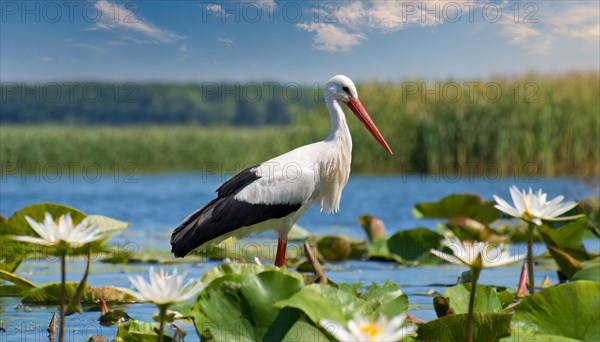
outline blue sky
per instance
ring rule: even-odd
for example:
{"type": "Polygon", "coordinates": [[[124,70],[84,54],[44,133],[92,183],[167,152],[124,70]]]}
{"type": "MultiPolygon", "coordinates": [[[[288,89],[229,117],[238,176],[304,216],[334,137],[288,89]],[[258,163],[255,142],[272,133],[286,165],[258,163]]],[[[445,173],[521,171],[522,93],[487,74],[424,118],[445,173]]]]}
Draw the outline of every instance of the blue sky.
{"type": "Polygon", "coordinates": [[[79,80],[186,82],[271,80],[309,84],[324,81],[334,74],[343,73],[357,80],[400,80],[417,77],[429,79],[464,79],[521,74],[525,72],[560,73],[575,70],[598,70],[600,57],[600,1],[548,1],[526,2],[502,1],[349,1],[327,2],[259,1],[234,2],[228,1],[123,1],[97,0],[88,2],[44,1],[2,1],[0,15],[0,81],[5,82],[21,81],[25,82],[79,80]]]}

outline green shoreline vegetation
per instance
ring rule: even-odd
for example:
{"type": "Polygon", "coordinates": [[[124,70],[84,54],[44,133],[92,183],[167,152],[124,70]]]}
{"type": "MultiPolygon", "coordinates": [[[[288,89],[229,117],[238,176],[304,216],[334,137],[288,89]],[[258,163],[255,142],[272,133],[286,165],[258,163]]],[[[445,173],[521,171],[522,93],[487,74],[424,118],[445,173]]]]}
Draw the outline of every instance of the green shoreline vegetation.
{"type": "MultiPolygon", "coordinates": [[[[476,175],[495,177],[578,176],[600,176],[600,96],[600,73],[594,72],[550,76],[532,74],[511,78],[498,78],[479,82],[447,81],[435,84],[420,82],[387,83],[371,82],[358,85],[360,99],[394,151],[394,156],[390,156],[374,141],[356,118],[347,116],[354,142],[353,171],[359,173],[414,173],[476,175]]],[[[88,167],[137,172],[193,171],[216,172],[232,172],[267,159],[299,146],[323,139],[327,136],[330,124],[326,106],[311,93],[310,99],[287,104],[280,99],[270,108],[263,102],[242,112],[228,111],[230,120],[224,123],[202,124],[196,122],[132,121],[123,116],[115,123],[98,122],[82,124],[78,121],[44,119],[35,121],[35,106],[14,100],[3,110],[0,128],[0,154],[1,174],[7,175],[23,172],[80,171],[88,167]],[[269,117],[274,109],[287,113],[290,119],[269,117]],[[247,115],[248,110],[264,117],[259,121],[247,115]],[[19,120],[19,110],[27,113],[27,120],[19,120]],[[243,112],[247,120],[234,119],[243,112]]],[[[172,87],[189,92],[187,96],[203,96],[189,91],[194,85],[172,87]]],[[[178,107],[180,112],[186,109],[173,100],[160,108],[178,107]]],[[[231,108],[232,103],[213,106],[214,111],[231,108]]],[[[249,106],[243,100],[232,105],[249,106]]],[[[97,114],[99,109],[95,107],[89,110],[97,114]]],[[[141,84],[140,93],[147,92],[141,84]]],[[[78,109],[85,114],[85,106],[78,109]]]]}

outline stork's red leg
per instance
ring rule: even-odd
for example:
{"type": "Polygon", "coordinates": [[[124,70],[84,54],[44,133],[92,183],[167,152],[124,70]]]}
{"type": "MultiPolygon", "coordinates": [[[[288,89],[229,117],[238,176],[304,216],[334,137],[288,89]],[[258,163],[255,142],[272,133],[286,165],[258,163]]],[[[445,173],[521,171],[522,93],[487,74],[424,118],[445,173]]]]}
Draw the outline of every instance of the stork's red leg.
{"type": "Polygon", "coordinates": [[[280,233],[278,240],[277,252],[274,265],[278,267],[281,267],[286,265],[286,251],[288,240],[287,233],[284,238],[282,238],[280,233]]]}

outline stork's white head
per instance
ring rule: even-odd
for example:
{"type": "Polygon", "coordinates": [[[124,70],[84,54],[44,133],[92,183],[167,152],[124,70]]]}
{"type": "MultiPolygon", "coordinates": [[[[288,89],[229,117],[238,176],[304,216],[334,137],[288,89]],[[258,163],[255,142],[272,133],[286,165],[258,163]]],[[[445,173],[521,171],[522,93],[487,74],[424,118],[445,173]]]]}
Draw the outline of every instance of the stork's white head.
{"type": "Polygon", "coordinates": [[[391,154],[393,154],[391,149],[373,122],[368,113],[359,100],[357,91],[355,86],[351,79],[343,75],[337,75],[333,77],[326,83],[324,91],[326,101],[337,101],[346,104],[354,113],[365,126],[377,141],[391,154]]]}
{"type": "Polygon", "coordinates": [[[342,75],[337,75],[333,77],[326,83],[324,91],[326,100],[334,99],[338,101],[346,103],[352,99],[358,99],[358,94],[355,86],[352,80],[346,76],[342,75]]]}

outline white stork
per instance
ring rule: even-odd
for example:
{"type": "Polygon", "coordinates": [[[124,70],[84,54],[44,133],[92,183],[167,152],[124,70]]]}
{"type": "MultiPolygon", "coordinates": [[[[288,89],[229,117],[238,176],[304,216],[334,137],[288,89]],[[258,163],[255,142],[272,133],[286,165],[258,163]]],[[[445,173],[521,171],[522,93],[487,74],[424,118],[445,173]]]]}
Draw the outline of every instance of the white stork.
{"type": "Polygon", "coordinates": [[[341,103],[345,104],[351,109],[379,143],[392,155],[392,151],[359,100],[355,85],[347,76],[337,75],[329,80],[324,89],[325,101],[330,114],[332,125],[330,133],[325,140],[298,148],[258,165],[245,169],[222,184],[217,190],[217,197],[182,221],[171,236],[172,253],[177,257],[182,257],[198,247],[204,247],[211,243],[218,243],[231,236],[242,237],[250,233],[272,229],[278,232],[278,243],[275,265],[280,267],[285,265],[288,232],[312,203],[320,205],[322,211],[333,213],[338,211],[342,191],[348,180],[350,172],[352,143],[351,137],[341,103]]]}

